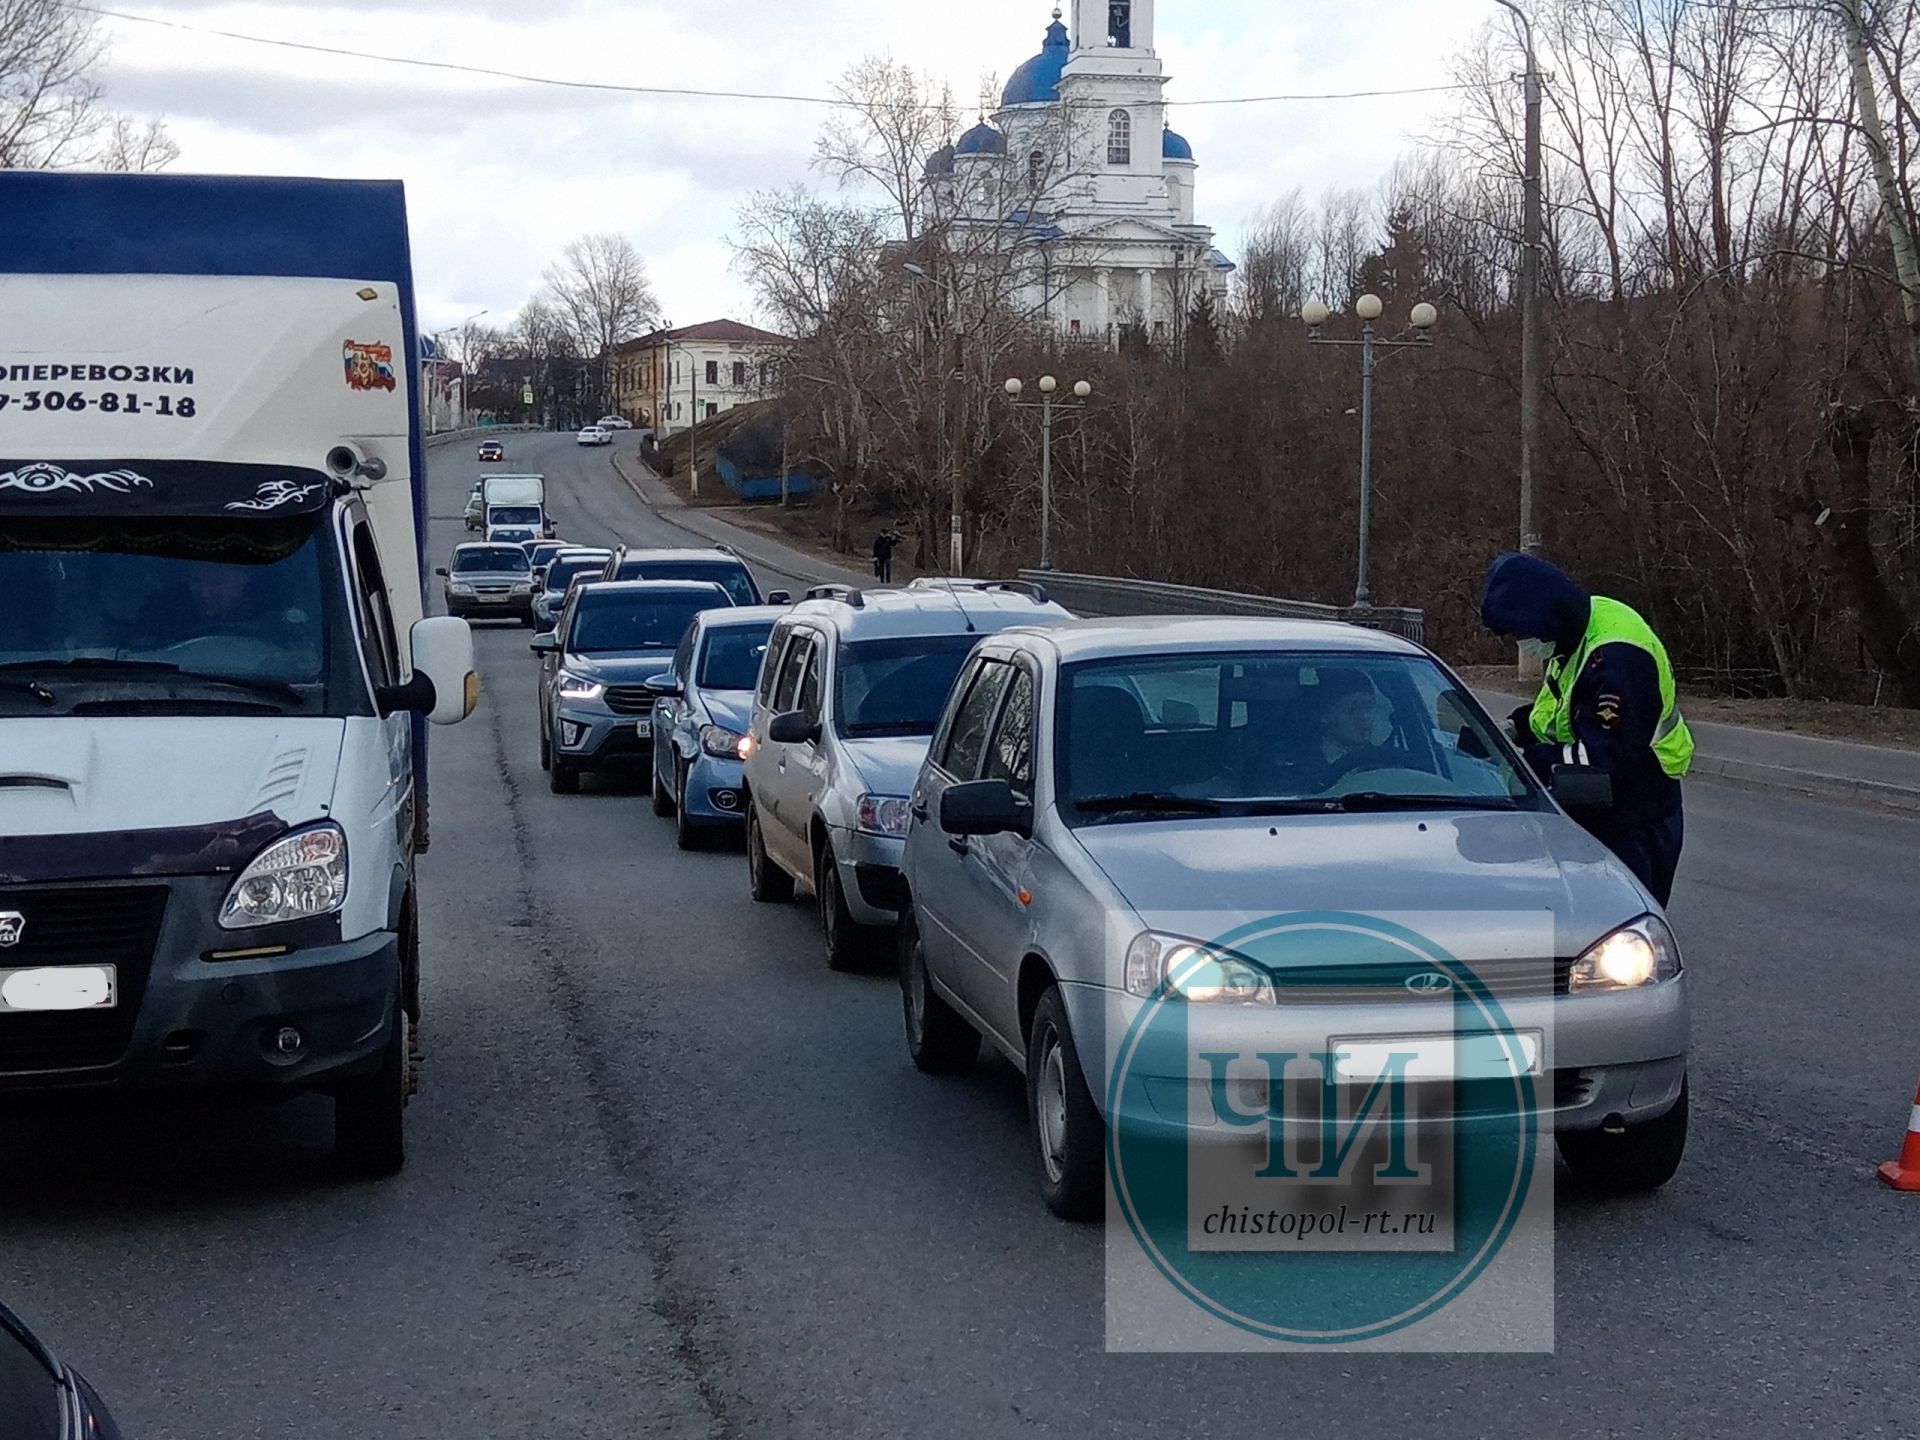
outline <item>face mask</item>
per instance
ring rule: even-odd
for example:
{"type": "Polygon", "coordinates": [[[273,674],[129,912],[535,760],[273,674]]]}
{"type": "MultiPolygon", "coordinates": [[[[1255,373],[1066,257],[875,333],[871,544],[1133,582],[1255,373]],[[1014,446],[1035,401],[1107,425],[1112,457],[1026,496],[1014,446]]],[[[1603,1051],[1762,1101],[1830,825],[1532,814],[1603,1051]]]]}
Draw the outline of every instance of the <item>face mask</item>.
{"type": "Polygon", "coordinates": [[[1518,647],[1521,653],[1544,663],[1552,658],[1557,648],[1553,641],[1532,638],[1520,639],[1518,647]]]}

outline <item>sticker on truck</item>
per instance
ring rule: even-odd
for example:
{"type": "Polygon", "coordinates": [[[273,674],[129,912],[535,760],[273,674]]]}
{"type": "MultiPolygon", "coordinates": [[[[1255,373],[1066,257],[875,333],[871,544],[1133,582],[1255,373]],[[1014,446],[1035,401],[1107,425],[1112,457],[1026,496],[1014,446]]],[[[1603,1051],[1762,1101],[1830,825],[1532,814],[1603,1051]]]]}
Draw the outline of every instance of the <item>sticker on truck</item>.
{"type": "Polygon", "coordinates": [[[393,363],[393,353],[391,345],[359,342],[347,340],[343,348],[346,383],[352,389],[362,391],[380,390],[395,391],[397,383],[393,363]]]}

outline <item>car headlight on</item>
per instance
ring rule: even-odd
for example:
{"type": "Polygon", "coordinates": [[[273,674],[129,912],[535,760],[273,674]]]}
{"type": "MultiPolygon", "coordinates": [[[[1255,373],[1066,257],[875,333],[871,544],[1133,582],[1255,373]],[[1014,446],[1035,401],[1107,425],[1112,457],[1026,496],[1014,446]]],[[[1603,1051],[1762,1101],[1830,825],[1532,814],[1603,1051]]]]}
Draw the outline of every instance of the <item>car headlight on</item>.
{"type": "Polygon", "coordinates": [[[1571,972],[1570,987],[1573,993],[1640,988],[1674,979],[1681,972],[1680,952],[1669,927],[1661,918],[1649,915],[1604,937],[1577,960],[1571,972]]]}
{"type": "Polygon", "coordinates": [[[327,915],[343,907],[348,887],[347,843],[343,830],[329,822],[282,839],[267,847],[248,865],[230,889],[218,918],[224,929],[242,929],[327,915]]]}
{"type": "Polygon", "coordinates": [[[472,595],[476,592],[471,584],[459,581],[450,581],[447,587],[448,593],[458,595],[472,595]]]}
{"type": "Polygon", "coordinates": [[[857,829],[866,834],[893,837],[904,836],[907,832],[910,816],[910,801],[905,797],[866,794],[860,797],[857,806],[857,829]]]}
{"type": "Polygon", "coordinates": [[[741,747],[744,737],[737,733],[718,725],[708,724],[700,727],[699,736],[702,749],[708,756],[730,759],[742,758],[741,747]]]}
{"type": "Polygon", "coordinates": [[[1207,1004],[1244,1005],[1273,1005],[1277,1001],[1270,976],[1263,968],[1230,952],[1176,936],[1144,932],[1128,948],[1125,963],[1125,989],[1138,997],[1153,998],[1165,986],[1168,999],[1207,1004]]]}
{"type": "Polygon", "coordinates": [[[530,595],[533,591],[533,585],[529,582],[515,584],[512,588],[512,593],[519,595],[530,595]]]}
{"type": "Polygon", "coordinates": [[[604,695],[606,686],[600,682],[562,671],[558,680],[558,694],[564,699],[587,701],[597,700],[604,695]]]}

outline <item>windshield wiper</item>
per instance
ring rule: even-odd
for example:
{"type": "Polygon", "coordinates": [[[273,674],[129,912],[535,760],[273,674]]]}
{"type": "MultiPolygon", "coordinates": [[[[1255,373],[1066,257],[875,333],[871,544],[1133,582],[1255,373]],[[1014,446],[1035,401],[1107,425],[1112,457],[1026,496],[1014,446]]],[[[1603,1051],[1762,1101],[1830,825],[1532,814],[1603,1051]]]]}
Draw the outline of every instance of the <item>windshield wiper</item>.
{"type": "Polygon", "coordinates": [[[1217,816],[1225,813],[1225,807],[1217,801],[1153,792],[1137,792],[1133,794],[1076,799],[1071,802],[1081,812],[1095,815],[1137,813],[1201,816],[1217,816]]]}
{"type": "Polygon", "coordinates": [[[1511,798],[1490,796],[1406,795],[1371,791],[1362,791],[1328,800],[1328,808],[1353,813],[1370,813],[1400,811],[1434,811],[1457,810],[1486,811],[1511,811],[1519,808],[1511,798]]]}
{"type": "Polygon", "coordinates": [[[57,671],[119,672],[133,674],[160,675],[187,681],[229,687],[299,702],[304,698],[297,687],[287,682],[221,675],[190,671],[170,662],[104,657],[72,657],[64,659],[48,659],[0,664],[0,672],[57,671]]]}

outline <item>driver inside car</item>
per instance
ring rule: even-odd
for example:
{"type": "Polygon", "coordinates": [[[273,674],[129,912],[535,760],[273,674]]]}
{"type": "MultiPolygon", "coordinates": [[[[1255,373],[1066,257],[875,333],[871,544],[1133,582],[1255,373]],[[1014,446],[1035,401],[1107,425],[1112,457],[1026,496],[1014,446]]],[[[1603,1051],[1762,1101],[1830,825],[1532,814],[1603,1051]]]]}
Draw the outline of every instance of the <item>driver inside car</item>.
{"type": "Polygon", "coordinates": [[[1320,675],[1317,695],[1318,755],[1327,767],[1328,783],[1355,767],[1357,759],[1376,749],[1375,739],[1382,708],[1380,695],[1367,675],[1353,670],[1327,670],[1320,675]]]}

